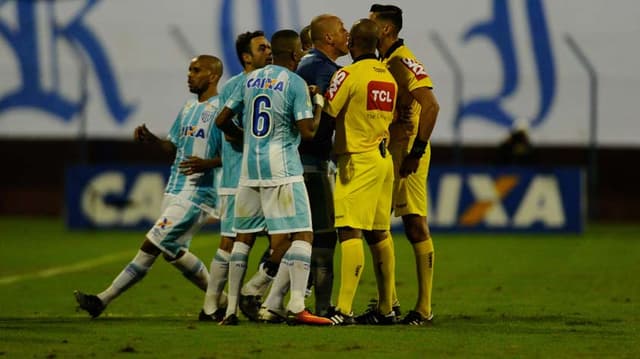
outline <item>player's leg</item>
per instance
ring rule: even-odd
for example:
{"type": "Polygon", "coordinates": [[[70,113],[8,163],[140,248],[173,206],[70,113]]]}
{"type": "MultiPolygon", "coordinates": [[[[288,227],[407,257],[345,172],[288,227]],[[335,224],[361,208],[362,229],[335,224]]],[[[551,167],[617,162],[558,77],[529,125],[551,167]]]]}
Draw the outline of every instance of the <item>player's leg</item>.
{"type": "MultiPolygon", "coordinates": [[[[269,286],[272,284],[279,270],[283,256],[290,246],[289,234],[275,234],[269,235],[270,241],[270,255],[262,262],[257,271],[244,285],[241,290],[239,306],[243,314],[252,321],[259,321],[259,310],[262,304],[261,301],[265,295],[269,286]]],[[[288,289],[288,284],[286,284],[287,288],[283,291],[286,293],[288,289]]],[[[275,290],[274,293],[279,293],[281,290],[275,290]]]]}
{"type": "Polygon", "coordinates": [[[395,214],[402,216],[406,236],[412,246],[414,253],[418,283],[418,296],[415,308],[412,312],[408,313],[403,322],[407,324],[422,324],[430,320],[432,315],[431,298],[433,283],[434,248],[427,222],[427,181],[430,158],[430,145],[421,159],[417,172],[408,176],[404,182],[403,192],[399,194],[404,198],[404,205],[401,209],[396,203],[395,214]]]}
{"type": "Polygon", "coordinates": [[[255,240],[256,234],[266,228],[266,224],[262,210],[260,199],[260,188],[256,187],[239,186],[237,190],[234,217],[234,229],[236,232],[236,239],[233,246],[229,263],[228,294],[228,303],[225,318],[221,324],[237,324],[237,317],[238,301],[247,266],[249,252],[255,240]]]}
{"type": "Polygon", "coordinates": [[[382,180],[377,183],[378,187],[373,187],[372,190],[379,194],[377,202],[374,222],[371,231],[364,231],[364,235],[371,251],[378,290],[378,298],[377,307],[356,318],[359,323],[374,324],[394,324],[396,315],[393,309],[393,294],[395,287],[395,260],[392,237],[390,235],[390,226],[391,222],[390,213],[392,198],[394,178],[393,171],[393,164],[390,156],[386,156],[380,163],[380,167],[386,166],[386,172],[382,180]]]}
{"type": "Polygon", "coordinates": [[[198,318],[203,321],[220,321],[226,312],[226,297],[222,293],[227,282],[229,267],[229,262],[234,241],[236,234],[233,230],[233,216],[235,204],[235,190],[229,190],[219,189],[220,232],[221,238],[219,246],[211,261],[210,268],[210,275],[202,310],[198,318]]]}
{"type": "MultiPolygon", "coordinates": [[[[276,277],[285,277],[288,273],[290,285],[290,299],[287,306],[288,312],[292,314],[294,321],[305,324],[330,325],[331,321],[325,318],[314,316],[305,310],[305,295],[309,276],[313,237],[312,232],[312,221],[307,191],[303,182],[294,182],[266,189],[263,193],[263,206],[269,231],[275,239],[276,234],[290,234],[291,244],[281,263],[286,264],[286,271],[284,266],[280,268],[276,277]]],[[[277,292],[279,288],[274,288],[273,292],[277,292]]]]}
{"type": "Polygon", "coordinates": [[[331,301],[334,275],[333,271],[334,263],[333,259],[337,242],[337,233],[334,226],[333,190],[335,186],[335,171],[328,169],[329,165],[327,162],[325,165],[313,167],[305,166],[305,183],[309,196],[314,234],[311,261],[310,283],[315,287],[315,309],[318,314],[326,314],[331,306],[331,301]]]}
{"type": "Polygon", "coordinates": [[[222,235],[219,247],[210,264],[210,275],[202,310],[198,318],[203,321],[218,321],[222,320],[226,311],[226,307],[222,303],[227,301],[222,295],[227,281],[229,269],[229,262],[233,245],[235,233],[233,237],[222,235]]]}
{"type": "Polygon", "coordinates": [[[346,155],[338,157],[338,176],[334,195],[335,217],[335,224],[338,229],[338,233],[342,255],[341,264],[341,277],[340,289],[336,306],[338,316],[351,316],[353,299],[364,267],[364,252],[362,240],[362,230],[372,230],[377,207],[362,205],[371,201],[371,198],[378,198],[380,192],[372,193],[386,177],[386,172],[382,169],[384,162],[378,150],[366,153],[346,155]]]}

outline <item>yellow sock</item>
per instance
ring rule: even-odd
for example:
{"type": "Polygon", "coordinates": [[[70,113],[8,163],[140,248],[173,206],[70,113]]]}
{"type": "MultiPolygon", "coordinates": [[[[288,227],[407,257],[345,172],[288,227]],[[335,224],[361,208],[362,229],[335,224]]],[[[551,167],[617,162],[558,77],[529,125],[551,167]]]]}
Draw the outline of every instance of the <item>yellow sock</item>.
{"type": "Polygon", "coordinates": [[[393,241],[389,233],[384,240],[370,246],[376,278],[376,282],[378,287],[378,301],[379,311],[383,314],[387,314],[392,311],[393,299],[393,294],[395,287],[395,260],[393,248],[393,241]]]}
{"type": "Polygon", "coordinates": [[[355,294],[364,266],[364,251],[362,241],[359,237],[340,242],[341,250],[341,280],[339,294],[336,306],[343,314],[351,314],[352,310],[352,304],[355,294]]]}
{"type": "Polygon", "coordinates": [[[415,257],[419,291],[418,295],[418,299],[415,310],[427,318],[431,313],[431,299],[433,276],[434,252],[434,246],[431,238],[417,243],[413,243],[415,257]]]}

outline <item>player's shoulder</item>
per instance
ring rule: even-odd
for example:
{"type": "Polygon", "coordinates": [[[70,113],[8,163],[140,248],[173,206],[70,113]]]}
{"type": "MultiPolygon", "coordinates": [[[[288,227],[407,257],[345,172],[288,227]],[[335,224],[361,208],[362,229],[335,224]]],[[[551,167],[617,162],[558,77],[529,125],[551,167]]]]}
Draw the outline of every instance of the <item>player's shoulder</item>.
{"type": "Polygon", "coordinates": [[[406,45],[402,45],[395,50],[390,56],[387,62],[389,68],[395,75],[399,72],[404,74],[404,76],[410,77],[414,77],[418,80],[420,80],[428,77],[425,66],[413,53],[406,45]]]}

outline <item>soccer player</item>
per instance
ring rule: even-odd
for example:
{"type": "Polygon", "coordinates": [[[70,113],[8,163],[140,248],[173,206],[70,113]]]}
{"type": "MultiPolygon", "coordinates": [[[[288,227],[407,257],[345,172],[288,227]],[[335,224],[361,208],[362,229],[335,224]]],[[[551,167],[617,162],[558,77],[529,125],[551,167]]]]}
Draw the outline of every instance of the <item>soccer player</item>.
{"type": "MultiPolygon", "coordinates": [[[[311,271],[311,280],[315,288],[315,312],[321,315],[326,314],[331,304],[331,300],[333,284],[333,260],[337,237],[334,225],[333,192],[335,185],[335,174],[334,166],[330,159],[334,129],[332,120],[325,114],[321,119],[316,135],[312,140],[302,140],[299,149],[304,169],[304,178],[310,201],[314,234],[311,271]]],[[[348,53],[348,33],[339,17],[329,14],[324,14],[313,18],[309,26],[314,47],[303,57],[296,71],[308,84],[317,86],[319,93],[324,94],[328,88],[332,76],[341,66],[335,63],[338,58],[348,53]]]]}
{"type": "MultiPolygon", "coordinates": [[[[242,158],[242,147],[235,145],[224,139],[224,135],[220,132],[222,171],[220,186],[218,190],[219,200],[221,235],[220,244],[211,262],[210,269],[210,278],[202,310],[199,315],[199,320],[220,322],[224,317],[227,308],[219,308],[218,304],[227,281],[230,255],[236,235],[233,229],[233,215],[235,204],[235,195],[240,175],[240,165],[242,158]]],[[[236,40],[236,52],[244,71],[234,76],[225,83],[219,95],[219,101],[223,105],[237,86],[241,85],[249,72],[263,67],[272,62],[271,45],[262,31],[240,33],[236,40]]],[[[275,277],[279,264],[268,261],[265,261],[263,266],[267,276],[275,277]]],[[[235,125],[242,126],[242,112],[233,118],[235,125]]],[[[262,278],[261,283],[270,283],[270,277],[266,281],[262,278]]],[[[247,286],[251,287],[248,282],[247,286]]]]}
{"type": "Polygon", "coordinates": [[[174,154],[175,158],[165,192],[161,215],[156,223],[148,232],[137,254],[105,290],[96,295],[85,294],[78,291],[74,292],[77,303],[94,318],[99,316],[112,301],[143,278],[161,253],[165,259],[182,272],[184,276],[204,291],[207,287],[209,275],[205,265],[195,255],[188,251],[192,237],[206,222],[210,216],[218,217],[215,210],[217,198],[214,168],[220,166],[221,162],[217,149],[216,138],[220,138],[219,131],[213,123],[220,106],[218,99],[217,85],[223,71],[223,65],[217,57],[206,55],[201,55],[191,60],[188,70],[188,88],[198,97],[187,100],[172,126],[167,139],[160,139],[147,129],[145,125],[138,126],[134,132],[134,140],[155,145],[168,153],[174,154]]]}
{"type": "Polygon", "coordinates": [[[236,194],[236,205],[234,215],[234,228],[237,234],[231,254],[229,274],[229,303],[222,325],[237,325],[237,300],[246,268],[247,258],[257,233],[265,230],[272,235],[272,245],[276,246],[283,241],[292,241],[281,262],[270,293],[265,303],[270,309],[284,311],[282,293],[284,288],[290,285],[291,294],[287,309],[296,322],[311,324],[331,324],[326,318],[314,316],[305,309],[304,297],[309,273],[312,237],[310,208],[302,176],[303,170],[297,149],[301,138],[313,138],[322,110],[322,96],[314,98],[318,103],[314,113],[306,84],[294,71],[303,55],[299,35],[294,30],[280,30],[274,34],[271,40],[274,63],[250,73],[242,84],[238,86],[216,119],[217,124],[229,137],[237,140],[241,138],[244,146],[240,179],[236,194]],[[244,132],[232,122],[234,114],[244,111],[244,132]]]}
{"type": "MultiPolygon", "coordinates": [[[[393,254],[393,244],[389,234],[393,179],[393,165],[391,157],[387,152],[388,128],[394,117],[397,89],[396,81],[383,64],[379,62],[375,54],[379,30],[375,22],[364,18],[353,25],[349,34],[349,50],[354,62],[335,72],[326,95],[328,101],[324,111],[335,119],[336,130],[334,151],[337,156],[337,178],[334,196],[335,218],[342,253],[340,289],[336,306],[328,316],[337,325],[354,324],[352,304],[364,265],[363,234],[375,258],[387,258],[393,254]]],[[[382,324],[392,324],[395,319],[392,303],[393,261],[380,261],[373,264],[382,274],[384,280],[377,280],[380,295],[378,321],[382,324]]]]}
{"type": "Polygon", "coordinates": [[[396,6],[375,4],[370,9],[369,18],[376,22],[380,28],[380,40],[378,48],[382,61],[389,69],[398,83],[398,109],[410,109],[409,116],[399,116],[403,120],[394,122],[390,128],[391,135],[389,148],[394,161],[395,176],[393,206],[394,216],[401,216],[407,238],[412,244],[415,257],[419,292],[415,309],[411,311],[402,319],[402,323],[410,325],[422,325],[432,320],[431,296],[433,277],[434,247],[427,223],[427,179],[430,160],[430,139],[439,110],[439,105],[432,90],[433,84],[424,67],[399,37],[399,33],[402,28],[402,10],[396,6]]]}

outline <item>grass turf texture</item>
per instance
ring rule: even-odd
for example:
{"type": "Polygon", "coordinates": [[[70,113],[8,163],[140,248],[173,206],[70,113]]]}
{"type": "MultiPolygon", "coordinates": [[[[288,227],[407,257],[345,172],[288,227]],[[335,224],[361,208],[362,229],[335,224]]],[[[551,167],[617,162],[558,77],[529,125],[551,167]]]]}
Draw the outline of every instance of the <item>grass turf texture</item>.
{"type": "MultiPolygon", "coordinates": [[[[92,293],[101,291],[134,255],[144,236],[142,232],[67,232],[59,220],[0,218],[0,357],[111,357],[115,356],[208,358],[299,357],[360,357],[375,358],[398,357],[588,357],[640,358],[640,237],[640,226],[590,225],[585,235],[434,235],[436,251],[436,273],[434,293],[435,323],[426,327],[391,326],[387,327],[364,326],[323,328],[249,323],[242,315],[239,327],[224,327],[196,321],[204,295],[163,260],[158,260],[145,279],[111,304],[99,319],[90,320],[85,312],[76,312],[72,290],[79,289],[92,293]]],[[[416,295],[414,261],[411,249],[402,235],[396,234],[398,292],[404,313],[413,308],[416,295]]],[[[375,297],[375,283],[368,253],[367,262],[354,305],[356,312],[364,310],[370,298],[375,297]]],[[[209,232],[195,236],[192,249],[208,266],[218,242],[217,234],[209,232]]],[[[252,253],[249,275],[253,273],[266,240],[260,239],[252,253]]],[[[340,262],[337,250],[336,269],[340,262]]],[[[312,307],[312,297],[307,304],[312,307]]]]}

